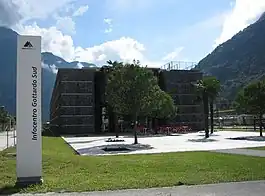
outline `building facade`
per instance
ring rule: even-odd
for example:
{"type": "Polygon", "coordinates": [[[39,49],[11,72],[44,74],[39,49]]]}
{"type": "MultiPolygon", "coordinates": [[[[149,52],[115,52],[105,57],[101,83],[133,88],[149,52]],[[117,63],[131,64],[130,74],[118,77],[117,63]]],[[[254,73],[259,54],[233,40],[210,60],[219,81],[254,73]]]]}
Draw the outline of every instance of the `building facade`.
{"type": "Polygon", "coordinates": [[[51,123],[58,133],[63,134],[83,133],[90,132],[95,132],[95,89],[94,74],[96,70],[92,68],[86,69],[59,69],[58,71],[56,80],[50,104],[50,121],[51,123]]]}
{"type": "MultiPolygon", "coordinates": [[[[102,129],[106,107],[105,100],[106,75],[104,69],[92,68],[85,68],[83,69],[59,69],[57,75],[50,104],[50,122],[53,128],[60,134],[77,134],[100,133],[102,129]]],[[[204,128],[203,111],[202,103],[195,100],[197,96],[195,87],[191,84],[201,79],[202,79],[202,73],[196,70],[174,70],[152,69],[158,80],[160,88],[171,95],[178,109],[178,114],[174,119],[167,123],[178,125],[186,125],[192,127],[193,129],[200,130],[204,128]]],[[[108,128],[109,132],[113,132],[115,129],[115,115],[108,109],[108,128]]]]}
{"type": "Polygon", "coordinates": [[[171,70],[169,71],[162,71],[162,79],[159,79],[164,83],[161,86],[162,90],[170,94],[174,101],[174,102],[178,109],[177,115],[176,116],[172,123],[178,125],[182,125],[189,126],[196,130],[202,130],[204,127],[204,118],[203,107],[202,102],[198,100],[198,95],[196,92],[196,86],[193,84],[202,79],[202,73],[196,70],[171,70]]]}

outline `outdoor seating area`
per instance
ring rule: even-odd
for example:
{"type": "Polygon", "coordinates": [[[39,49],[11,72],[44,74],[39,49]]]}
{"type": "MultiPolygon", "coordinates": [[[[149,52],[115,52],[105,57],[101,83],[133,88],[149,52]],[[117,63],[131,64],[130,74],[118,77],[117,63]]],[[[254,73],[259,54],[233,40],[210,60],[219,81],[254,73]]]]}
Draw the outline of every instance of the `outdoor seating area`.
{"type": "Polygon", "coordinates": [[[168,125],[160,126],[155,129],[146,128],[148,127],[142,125],[137,127],[137,130],[140,135],[153,135],[157,134],[162,135],[160,134],[164,135],[179,134],[184,134],[186,133],[197,132],[191,128],[192,127],[186,126],[172,125],[168,125]]]}

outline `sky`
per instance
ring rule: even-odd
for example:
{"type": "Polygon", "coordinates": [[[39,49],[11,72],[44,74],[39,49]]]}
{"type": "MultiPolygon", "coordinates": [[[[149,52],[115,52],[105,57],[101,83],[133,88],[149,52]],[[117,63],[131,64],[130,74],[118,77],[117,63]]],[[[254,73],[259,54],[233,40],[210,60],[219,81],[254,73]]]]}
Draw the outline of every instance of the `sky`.
{"type": "Polygon", "coordinates": [[[0,25],[8,27],[23,35],[42,35],[42,52],[50,52],[69,61],[80,61],[94,63],[98,66],[105,64],[107,60],[129,62],[134,59],[139,60],[143,64],[152,67],[159,67],[171,61],[177,61],[198,62],[214,49],[215,47],[229,39],[238,32],[257,20],[265,10],[265,0],[0,0],[0,25]]]}

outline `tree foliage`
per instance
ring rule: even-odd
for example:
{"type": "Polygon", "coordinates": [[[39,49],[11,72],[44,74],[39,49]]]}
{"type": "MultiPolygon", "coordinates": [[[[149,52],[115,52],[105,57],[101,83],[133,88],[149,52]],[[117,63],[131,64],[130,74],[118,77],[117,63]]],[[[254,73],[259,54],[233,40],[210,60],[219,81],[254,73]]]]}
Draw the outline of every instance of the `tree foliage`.
{"type": "Polygon", "coordinates": [[[8,121],[8,113],[5,109],[4,107],[0,107],[0,123],[7,123],[8,121]]]}
{"type": "Polygon", "coordinates": [[[1,107],[0,108],[0,126],[1,124],[0,129],[0,131],[6,131],[8,120],[9,122],[9,118],[8,113],[3,106],[1,107]]]}
{"type": "Polygon", "coordinates": [[[106,89],[107,102],[113,107],[114,111],[118,113],[118,114],[131,115],[132,119],[139,115],[145,109],[149,103],[146,102],[151,94],[151,92],[154,86],[157,85],[157,80],[153,73],[144,67],[140,66],[139,62],[131,64],[125,64],[121,66],[116,67],[112,70],[108,76],[108,80],[107,84],[106,89]]]}
{"type": "Polygon", "coordinates": [[[156,86],[155,85],[150,93],[152,95],[147,98],[151,99],[146,102],[150,105],[147,105],[148,108],[145,109],[145,113],[147,110],[147,115],[148,115],[154,118],[163,119],[168,119],[173,117],[176,115],[177,109],[171,96],[164,91],[160,89],[161,88],[157,85],[156,86]]]}
{"type": "Polygon", "coordinates": [[[174,106],[173,101],[166,93],[159,88],[157,80],[152,71],[146,68],[141,66],[139,61],[134,61],[132,64],[113,63],[113,67],[112,71],[108,75],[108,80],[106,88],[106,98],[107,102],[113,109],[115,113],[122,115],[126,115],[130,116],[135,125],[134,131],[135,137],[135,143],[137,143],[136,124],[137,118],[140,116],[152,116],[156,113],[159,113],[164,117],[171,115],[174,106]]]}
{"type": "Polygon", "coordinates": [[[254,114],[255,115],[260,114],[264,114],[265,112],[265,80],[261,81],[254,82],[250,84],[238,93],[236,100],[237,106],[243,109],[248,113],[254,114]]]}
{"type": "Polygon", "coordinates": [[[200,96],[200,100],[204,101],[203,102],[204,109],[205,133],[205,137],[208,138],[209,136],[209,125],[208,121],[209,113],[209,105],[210,103],[211,123],[211,133],[213,133],[213,103],[219,93],[221,88],[220,81],[215,78],[216,77],[210,76],[206,76],[208,77],[204,77],[201,81],[200,79],[196,85],[198,93],[200,96]]]}
{"type": "Polygon", "coordinates": [[[264,113],[265,115],[265,80],[261,80],[263,81],[256,81],[250,84],[238,93],[236,100],[236,104],[238,108],[241,108],[241,111],[245,111],[247,113],[254,114],[252,115],[258,116],[260,125],[260,136],[262,136],[262,117],[264,113]]]}
{"type": "Polygon", "coordinates": [[[219,93],[221,88],[220,81],[215,78],[217,77],[211,76],[207,76],[205,77],[201,80],[198,82],[198,86],[200,91],[205,91],[207,94],[208,98],[213,100],[217,97],[219,93]]]}

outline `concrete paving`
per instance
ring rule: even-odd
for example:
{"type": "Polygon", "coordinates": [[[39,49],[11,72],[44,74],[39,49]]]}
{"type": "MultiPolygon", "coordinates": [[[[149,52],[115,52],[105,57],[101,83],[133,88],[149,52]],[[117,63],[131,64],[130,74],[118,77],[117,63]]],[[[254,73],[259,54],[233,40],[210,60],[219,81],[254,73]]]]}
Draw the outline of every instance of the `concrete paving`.
{"type": "Polygon", "coordinates": [[[231,154],[245,155],[250,156],[265,157],[265,150],[260,150],[244,149],[225,149],[223,150],[217,150],[213,152],[216,152],[230,154],[231,154]]]}
{"type": "MultiPolygon", "coordinates": [[[[153,188],[149,189],[131,190],[110,191],[100,192],[75,193],[56,193],[36,194],[33,195],[37,196],[48,196],[52,195],[73,196],[264,196],[265,190],[265,181],[253,181],[251,182],[227,183],[215,184],[209,185],[187,186],[176,187],[168,188],[153,188]]],[[[19,196],[29,196],[34,194],[13,194],[19,196]]]]}
{"type": "MultiPolygon", "coordinates": [[[[139,137],[138,142],[144,145],[148,145],[151,147],[149,149],[124,152],[117,152],[111,154],[144,154],[155,153],[172,152],[195,151],[209,151],[227,149],[252,147],[265,146],[265,140],[261,141],[251,140],[235,140],[230,138],[250,137],[259,135],[259,133],[249,132],[225,131],[220,131],[210,135],[209,139],[204,139],[204,132],[191,133],[187,134],[171,136],[161,136],[139,137]]],[[[132,144],[135,138],[126,136],[120,137],[126,141],[124,142],[105,142],[110,136],[91,136],[89,137],[63,137],[64,140],[76,150],[79,154],[84,155],[110,155],[102,150],[105,145],[111,145],[132,144]]]]}
{"type": "Polygon", "coordinates": [[[7,138],[7,132],[0,132],[0,151],[1,151],[7,148],[7,146],[9,147],[14,146],[14,141],[15,143],[13,135],[14,133],[15,132],[11,131],[9,132],[8,133],[8,141],[7,138]]]}

